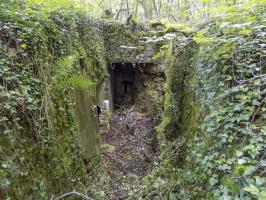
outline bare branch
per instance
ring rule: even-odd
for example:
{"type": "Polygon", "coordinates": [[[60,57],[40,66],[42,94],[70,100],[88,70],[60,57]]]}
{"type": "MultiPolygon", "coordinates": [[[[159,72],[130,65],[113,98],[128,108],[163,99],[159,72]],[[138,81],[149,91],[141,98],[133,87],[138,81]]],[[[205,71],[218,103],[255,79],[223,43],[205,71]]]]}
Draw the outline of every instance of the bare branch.
{"type": "Polygon", "coordinates": [[[242,178],[246,176],[249,176],[255,173],[261,166],[266,155],[266,151],[265,149],[263,155],[260,160],[254,168],[254,169],[247,174],[241,175],[242,176],[232,177],[236,179],[242,178]]]}
{"type": "Polygon", "coordinates": [[[262,78],[266,77],[266,74],[262,74],[262,75],[255,76],[249,79],[241,80],[237,81],[241,84],[242,84],[253,80],[258,78],[262,78]]]}
{"type": "Polygon", "coordinates": [[[86,200],[95,200],[91,198],[86,195],[79,193],[75,191],[74,191],[72,192],[71,192],[64,194],[61,196],[54,199],[55,200],[59,200],[71,195],[75,195],[81,197],[86,200]]]}
{"type": "Polygon", "coordinates": [[[175,20],[173,21],[178,22],[176,18],[171,14],[169,15],[175,20]]]}
{"type": "Polygon", "coordinates": [[[253,116],[252,117],[251,122],[250,120],[250,124],[254,124],[252,123],[254,122],[257,115],[263,103],[264,103],[265,97],[264,97],[258,106],[253,116]]]}

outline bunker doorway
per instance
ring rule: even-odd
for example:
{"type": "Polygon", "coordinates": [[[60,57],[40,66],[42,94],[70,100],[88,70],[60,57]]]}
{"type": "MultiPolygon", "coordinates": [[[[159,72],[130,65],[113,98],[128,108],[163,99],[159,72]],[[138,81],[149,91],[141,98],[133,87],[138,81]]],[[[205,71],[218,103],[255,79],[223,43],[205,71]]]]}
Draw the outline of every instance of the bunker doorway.
{"type": "Polygon", "coordinates": [[[129,106],[134,104],[135,88],[135,84],[136,68],[134,64],[130,63],[114,63],[110,65],[109,70],[110,75],[111,95],[111,106],[113,110],[119,109],[123,106],[129,106]]]}

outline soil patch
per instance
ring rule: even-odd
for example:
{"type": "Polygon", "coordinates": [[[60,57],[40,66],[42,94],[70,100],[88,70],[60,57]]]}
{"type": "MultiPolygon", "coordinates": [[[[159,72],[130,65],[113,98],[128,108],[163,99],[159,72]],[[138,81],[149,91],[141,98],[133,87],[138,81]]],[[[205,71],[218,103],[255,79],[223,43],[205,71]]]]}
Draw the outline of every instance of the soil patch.
{"type": "Polygon", "coordinates": [[[150,115],[137,112],[134,106],[129,109],[121,109],[112,115],[109,130],[101,132],[103,143],[101,166],[105,166],[105,180],[108,180],[108,186],[104,189],[105,196],[109,199],[119,200],[127,197],[129,188],[132,189],[139,179],[148,173],[153,167],[155,158],[156,158],[158,147],[155,126],[157,125],[157,121],[150,115]]]}

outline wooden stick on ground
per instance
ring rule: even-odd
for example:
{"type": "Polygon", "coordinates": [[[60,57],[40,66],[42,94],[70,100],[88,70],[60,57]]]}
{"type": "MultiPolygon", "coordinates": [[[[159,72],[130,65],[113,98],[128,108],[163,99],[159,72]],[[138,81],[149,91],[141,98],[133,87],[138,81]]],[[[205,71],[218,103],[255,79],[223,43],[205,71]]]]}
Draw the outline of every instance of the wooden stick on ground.
{"type": "Polygon", "coordinates": [[[81,197],[86,200],[95,200],[91,198],[86,195],[79,193],[75,191],[74,191],[72,192],[71,192],[64,194],[61,196],[54,199],[55,200],[59,200],[71,195],[75,195],[81,197]]]}

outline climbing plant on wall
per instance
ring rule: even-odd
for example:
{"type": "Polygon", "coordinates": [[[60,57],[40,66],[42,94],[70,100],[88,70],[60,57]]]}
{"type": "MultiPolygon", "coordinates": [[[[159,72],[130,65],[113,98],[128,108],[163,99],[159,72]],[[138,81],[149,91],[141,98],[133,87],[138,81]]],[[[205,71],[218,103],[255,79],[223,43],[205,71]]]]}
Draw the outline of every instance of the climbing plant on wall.
{"type": "Polygon", "coordinates": [[[71,13],[66,10],[48,12],[40,7],[30,6],[21,1],[1,1],[0,6],[0,16],[1,20],[0,29],[0,85],[1,89],[0,102],[0,119],[1,123],[0,154],[0,196],[6,199],[49,199],[53,196],[76,189],[83,190],[86,184],[86,170],[78,141],[78,131],[74,114],[73,88],[89,88],[95,95],[95,84],[104,76],[103,49],[95,38],[99,38],[94,30],[90,28],[90,21],[80,13],[71,13]],[[95,67],[86,74],[87,63],[92,63],[95,67]],[[80,30],[87,26],[86,37],[80,30]],[[94,78],[96,72],[98,79],[94,78]]]}
{"type": "MultiPolygon", "coordinates": [[[[246,4],[242,7],[230,6],[224,7],[224,15],[212,18],[210,23],[199,25],[199,29],[194,34],[194,41],[200,45],[199,53],[195,58],[195,64],[182,66],[188,71],[195,70],[193,79],[195,99],[190,99],[190,105],[194,101],[198,106],[196,112],[191,112],[191,117],[188,121],[188,127],[196,125],[196,129],[179,130],[185,121],[177,120],[169,120],[169,116],[178,116],[194,110],[194,106],[188,107],[184,111],[180,105],[179,93],[172,93],[164,100],[169,106],[165,114],[162,128],[169,126],[170,129],[158,129],[169,135],[178,137],[173,142],[168,142],[161,155],[161,163],[146,177],[141,181],[141,187],[137,186],[131,198],[194,199],[266,199],[265,182],[265,111],[265,69],[266,65],[265,36],[265,3],[261,1],[254,4],[246,4]],[[256,10],[256,14],[250,9],[251,5],[256,10]],[[172,128],[171,123],[175,123],[177,128],[172,128]],[[190,119],[197,116],[193,122],[190,119]],[[176,109],[172,105],[177,105],[176,109]]],[[[180,80],[179,73],[172,73],[176,81],[180,80]]],[[[187,91],[186,87],[182,87],[180,91],[187,91]]],[[[174,85],[177,89],[179,85],[174,85]]]]}

